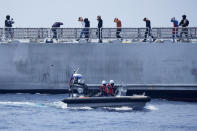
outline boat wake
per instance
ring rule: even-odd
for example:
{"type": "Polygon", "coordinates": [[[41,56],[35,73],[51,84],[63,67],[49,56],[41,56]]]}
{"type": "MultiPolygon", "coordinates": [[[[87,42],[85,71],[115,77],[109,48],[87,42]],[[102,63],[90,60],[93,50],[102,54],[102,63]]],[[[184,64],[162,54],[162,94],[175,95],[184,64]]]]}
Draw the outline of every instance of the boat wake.
{"type": "Polygon", "coordinates": [[[54,102],[46,104],[46,105],[50,107],[54,107],[60,109],[67,109],[68,108],[66,103],[60,102],[62,101],[56,101],[58,102],[54,102]]]}
{"type": "Polygon", "coordinates": [[[48,107],[52,107],[60,109],[67,109],[67,104],[60,101],[48,103],[43,103],[45,104],[41,103],[29,102],[23,101],[19,102],[7,101],[1,101],[0,103],[0,107],[2,104],[2,106],[17,107],[38,107],[42,108],[43,107],[47,108],[48,107]]]}
{"type": "Polygon", "coordinates": [[[30,106],[33,107],[44,107],[44,105],[42,104],[30,102],[15,102],[7,101],[5,102],[0,102],[0,105],[10,106],[19,107],[23,107],[21,106],[26,107],[30,106]]]}
{"type": "MultiPolygon", "coordinates": [[[[38,107],[40,108],[49,107],[61,109],[78,110],[92,110],[96,108],[87,107],[67,107],[67,104],[63,102],[59,101],[48,103],[43,104],[43,103],[26,102],[18,102],[6,101],[2,101],[1,103],[0,101],[0,105],[16,107],[38,107]]],[[[112,111],[123,112],[121,111],[125,112],[132,111],[134,110],[130,107],[128,107],[124,106],[126,107],[104,107],[97,108],[95,109],[97,110],[108,111],[112,111]]],[[[142,110],[142,111],[144,110],[155,111],[159,109],[156,106],[152,105],[149,105],[145,106],[142,110]]]]}
{"type": "Polygon", "coordinates": [[[153,105],[152,105],[148,105],[144,108],[152,111],[155,111],[159,109],[155,106],[153,105]]]}
{"type": "Polygon", "coordinates": [[[134,110],[130,107],[125,107],[127,106],[123,107],[103,107],[103,109],[111,110],[118,111],[129,111],[134,110]]]}
{"type": "Polygon", "coordinates": [[[47,104],[46,105],[50,107],[56,107],[54,108],[64,109],[77,110],[90,110],[94,108],[88,107],[67,107],[67,104],[63,102],[59,101],[58,102],[54,102],[47,104]]]}

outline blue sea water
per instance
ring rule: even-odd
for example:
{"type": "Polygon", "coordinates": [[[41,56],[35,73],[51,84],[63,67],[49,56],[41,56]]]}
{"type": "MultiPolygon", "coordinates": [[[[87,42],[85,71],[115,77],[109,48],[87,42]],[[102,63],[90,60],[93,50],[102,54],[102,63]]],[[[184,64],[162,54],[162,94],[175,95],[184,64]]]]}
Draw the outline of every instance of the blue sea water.
{"type": "Polygon", "coordinates": [[[66,104],[62,103],[61,100],[68,96],[66,95],[58,95],[24,94],[7,94],[3,95],[0,95],[0,131],[197,131],[197,103],[182,102],[178,102],[163,100],[154,99],[150,102],[146,104],[145,108],[142,110],[133,110],[127,107],[117,108],[101,108],[93,109],[89,107],[81,108],[67,108],[66,104]]]}

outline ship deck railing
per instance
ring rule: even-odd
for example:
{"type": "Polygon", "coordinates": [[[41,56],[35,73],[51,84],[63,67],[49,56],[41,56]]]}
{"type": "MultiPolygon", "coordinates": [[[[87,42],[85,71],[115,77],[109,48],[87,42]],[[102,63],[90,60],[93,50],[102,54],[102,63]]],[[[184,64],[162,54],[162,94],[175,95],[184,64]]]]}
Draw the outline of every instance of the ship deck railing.
{"type": "MultiPolygon", "coordinates": [[[[1,41],[6,40],[20,40],[24,39],[35,40],[42,40],[55,38],[54,35],[56,34],[57,41],[58,40],[75,40],[80,39],[80,35],[83,29],[83,28],[0,28],[0,39],[1,41]]],[[[197,27],[179,28],[163,27],[165,28],[152,28],[150,32],[155,39],[166,39],[175,40],[179,39],[196,40],[197,38],[197,27]],[[179,36],[182,34],[182,37],[179,36]]],[[[132,40],[143,40],[145,36],[145,32],[147,31],[147,28],[121,28],[121,32],[120,33],[121,39],[132,40]]],[[[117,39],[116,32],[117,34],[117,28],[102,28],[100,31],[101,36],[100,39],[106,40],[111,39],[117,39]]],[[[82,39],[98,40],[100,38],[99,37],[98,28],[87,28],[84,33],[82,39]]]]}

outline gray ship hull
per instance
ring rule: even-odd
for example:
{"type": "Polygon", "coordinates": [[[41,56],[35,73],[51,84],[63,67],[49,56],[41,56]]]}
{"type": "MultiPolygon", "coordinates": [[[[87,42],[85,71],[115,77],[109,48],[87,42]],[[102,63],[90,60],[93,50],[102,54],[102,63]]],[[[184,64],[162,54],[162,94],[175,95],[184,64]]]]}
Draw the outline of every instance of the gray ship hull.
{"type": "Polygon", "coordinates": [[[0,89],[5,89],[9,90],[16,89],[63,89],[67,88],[68,82],[73,72],[73,68],[79,68],[79,72],[83,74],[84,78],[88,84],[100,84],[102,80],[107,80],[113,79],[115,83],[124,84],[174,84],[185,85],[190,84],[197,85],[197,59],[196,55],[197,45],[196,43],[155,43],[137,43],[133,44],[111,43],[59,43],[55,44],[37,43],[9,43],[7,44],[0,44],[0,89]]]}

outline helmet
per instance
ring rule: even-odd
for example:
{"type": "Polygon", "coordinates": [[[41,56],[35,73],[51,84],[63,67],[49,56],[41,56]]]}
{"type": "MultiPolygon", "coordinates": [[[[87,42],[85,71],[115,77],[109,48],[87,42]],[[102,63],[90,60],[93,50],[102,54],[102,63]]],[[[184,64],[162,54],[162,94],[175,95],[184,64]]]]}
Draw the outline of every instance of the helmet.
{"type": "Polygon", "coordinates": [[[109,82],[110,84],[114,84],[114,80],[110,80],[109,82]]]}
{"type": "Polygon", "coordinates": [[[185,19],[186,19],[186,15],[182,15],[182,18],[185,19]]]}
{"type": "Polygon", "coordinates": [[[7,14],[6,19],[10,19],[10,15],[8,15],[7,14]]]}
{"type": "Polygon", "coordinates": [[[147,19],[146,16],[143,20],[144,21],[148,20],[147,19]]]}
{"type": "Polygon", "coordinates": [[[80,74],[75,73],[74,75],[73,73],[73,77],[77,79],[81,79],[82,77],[82,75],[80,74]]]}
{"type": "Polygon", "coordinates": [[[108,84],[107,83],[104,79],[102,82],[102,85],[108,84]]]}

